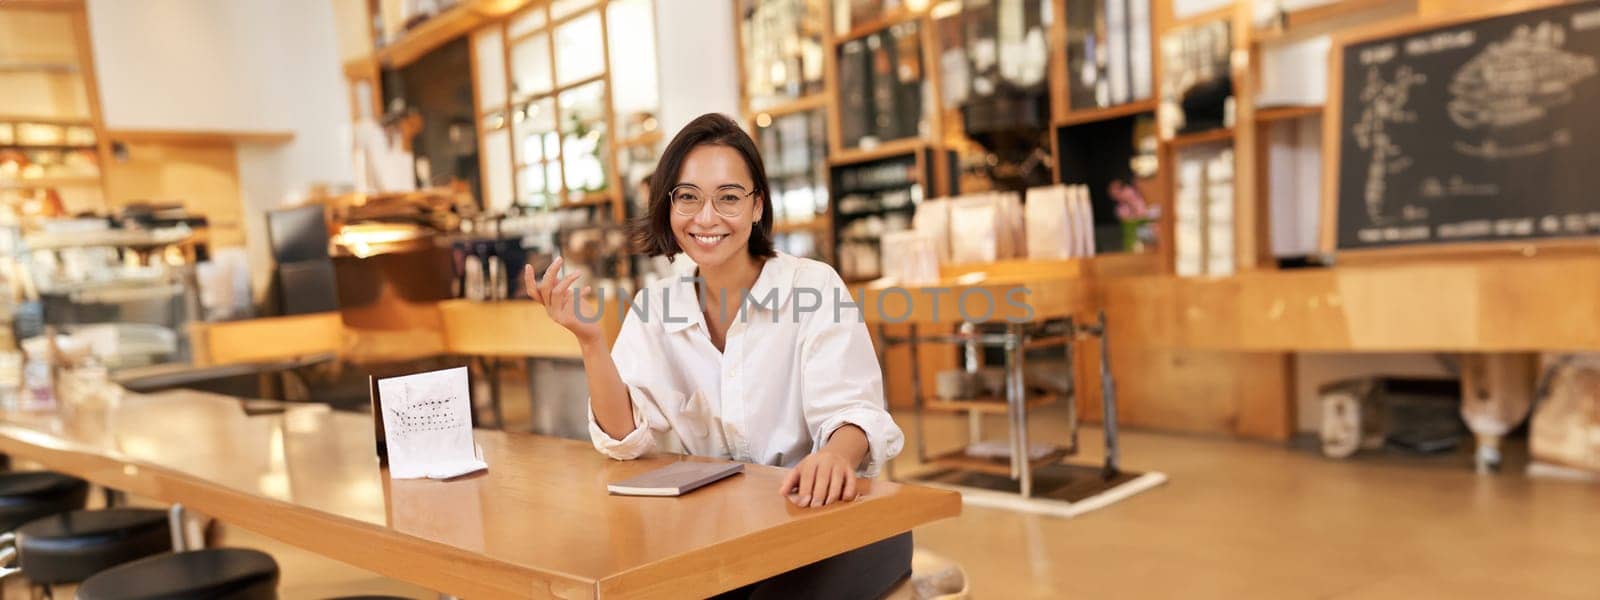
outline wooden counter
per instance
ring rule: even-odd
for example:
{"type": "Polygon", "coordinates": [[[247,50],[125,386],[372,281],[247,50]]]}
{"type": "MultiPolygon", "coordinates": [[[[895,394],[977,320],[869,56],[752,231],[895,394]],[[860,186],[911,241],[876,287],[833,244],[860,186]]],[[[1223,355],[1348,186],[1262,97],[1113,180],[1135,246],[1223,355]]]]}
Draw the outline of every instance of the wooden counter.
{"type": "Polygon", "coordinates": [[[227,522],[383,575],[464,598],[705,597],[960,513],[958,494],[876,481],[865,499],[816,509],[797,509],[775,493],[785,470],[752,465],[741,475],[678,499],[607,496],[605,485],[682,458],[664,456],[620,463],[601,456],[586,443],[522,434],[475,431],[490,471],[453,481],[391,480],[377,466],[370,418],[313,405],[289,405],[282,413],[246,416],[237,398],[192,392],[135,395],[113,387],[76,395],[62,415],[0,414],[0,452],[141,496],[177,503],[227,522]]]}
{"type": "Polygon", "coordinates": [[[944,269],[940,282],[920,285],[886,284],[870,284],[853,290],[867,323],[905,323],[951,325],[963,322],[966,315],[981,320],[997,321],[1054,318],[1092,313],[1097,306],[1089,263],[1083,260],[1037,261],[1017,260],[964,268],[944,269]]]}
{"type": "MultiPolygon", "coordinates": [[[[196,340],[196,363],[210,365],[291,359],[311,354],[332,353],[356,363],[408,359],[445,354],[498,357],[575,358],[582,356],[575,338],[547,315],[543,305],[527,300],[486,301],[448,300],[416,305],[418,311],[429,311],[439,324],[437,330],[406,329],[384,330],[349,326],[338,312],[195,324],[191,339],[196,340]]],[[[620,310],[613,309],[602,313],[601,326],[613,340],[620,327],[620,310]]]]}
{"type": "Polygon", "coordinates": [[[1383,266],[1342,266],[1333,268],[1254,272],[1223,278],[1132,277],[1102,280],[1101,294],[1112,325],[1156,348],[1223,351],[1428,352],[1501,352],[1600,349],[1600,257],[1540,257],[1532,258],[1412,263],[1383,266]]]}

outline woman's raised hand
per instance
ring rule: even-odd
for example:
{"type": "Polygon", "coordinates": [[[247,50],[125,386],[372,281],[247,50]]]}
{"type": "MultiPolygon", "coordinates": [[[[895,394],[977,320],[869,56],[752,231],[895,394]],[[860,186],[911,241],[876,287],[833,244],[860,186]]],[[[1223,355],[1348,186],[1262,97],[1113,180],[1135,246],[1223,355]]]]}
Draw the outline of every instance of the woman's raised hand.
{"type": "MultiPolygon", "coordinates": [[[[577,309],[578,293],[572,286],[580,275],[575,272],[560,278],[560,269],[564,261],[558,256],[545,272],[542,278],[536,278],[532,264],[525,266],[524,273],[525,287],[530,298],[543,304],[552,319],[573,333],[581,343],[592,343],[601,340],[603,336],[597,317],[580,318],[577,309]]],[[[590,288],[586,286],[580,289],[586,293],[590,288]]]]}

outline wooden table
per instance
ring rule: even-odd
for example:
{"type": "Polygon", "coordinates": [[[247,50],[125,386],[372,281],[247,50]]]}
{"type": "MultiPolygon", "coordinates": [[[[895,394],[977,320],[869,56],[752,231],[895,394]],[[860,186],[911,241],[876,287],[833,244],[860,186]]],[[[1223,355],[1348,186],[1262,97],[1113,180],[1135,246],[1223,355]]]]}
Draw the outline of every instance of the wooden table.
{"type": "Polygon", "coordinates": [[[702,597],[733,588],[960,513],[960,497],[950,492],[876,481],[864,499],[811,510],[794,507],[775,493],[785,470],[752,465],[742,474],[679,499],[607,496],[604,485],[683,458],[669,455],[619,463],[603,457],[583,442],[482,430],[474,432],[489,472],[452,481],[392,480],[376,465],[372,424],[366,415],[333,412],[320,405],[284,405],[283,413],[246,416],[237,398],[183,390],[143,396],[106,385],[74,393],[60,414],[0,414],[0,452],[132,494],[172,503],[382,575],[458,596],[476,598],[702,597]]]}

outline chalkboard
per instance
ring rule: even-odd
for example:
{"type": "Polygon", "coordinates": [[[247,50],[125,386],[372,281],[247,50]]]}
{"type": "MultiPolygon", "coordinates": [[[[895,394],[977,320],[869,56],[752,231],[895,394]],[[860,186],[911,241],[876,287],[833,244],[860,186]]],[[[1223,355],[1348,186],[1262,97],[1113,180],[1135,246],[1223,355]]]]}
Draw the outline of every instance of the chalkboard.
{"type": "Polygon", "coordinates": [[[1590,1],[1408,32],[1344,45],[1339,59],[1343,87],[1338,100],[1337,249],[1344,250],[1465,242],[1510,241],[1600,235],[1600,1],[1590,1]]]}

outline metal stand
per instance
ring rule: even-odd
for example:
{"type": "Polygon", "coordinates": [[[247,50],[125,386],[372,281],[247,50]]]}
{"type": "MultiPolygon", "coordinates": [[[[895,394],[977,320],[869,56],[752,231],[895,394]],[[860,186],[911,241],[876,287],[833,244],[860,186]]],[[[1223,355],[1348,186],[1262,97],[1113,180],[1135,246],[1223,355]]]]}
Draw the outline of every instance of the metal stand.
{"type": "Polygon", "coordinates": [[[203,549],[212,541],[207,534],[214,533],[212,529],[213,522],[210,518],[198,513],[192,513],[181,504],[173,504],[169,509],[169,529],[174,553],[203,549]]]}
{"type": "MultiPolygon", "coordinates": [[[[469,359],[472,365],[476,366],[481,373],[483,373],[489,384],[489,408],[494,420],[494,428],[504,430],[506,421],[504,416],[501,392],[500,371],[499,359],[496,357],[474,356],[469,359]]],[[[476,421],[477,407],[474,406],[473,414],[476,421]]]]}
{"type": "Polygon", "coordinates": [[[190,549],[189,538],[186,525],[187,517],[187,510],[180,504],[173,504],[169,509],[169,527],[173,552],[183,552],[190,549]]]}
{"type": "MultiPolygon", "coordinates": [[[[1010,478],[1018,482],[1020,494],[1025,498],[1033,495],[1035,463],[1056,460],[1078,452],[1076,396],[1077,388],[1073,375],[1074,360],[1071,344],[1082,339],[1099,338],[1100,348],[1099,372],[1101,380],[1105,455],[1100,477],[1109,480],[1120,474],[1115,387],[1110,367],[1105,314],[1101,311],[1092,325],[1079,325],[1071,318],[1056,319],[1035,323],[1008,323],[1002,332],[982,332],[973,323],[963,323],[954,335],[919,335],[916,325],[910,325],[906,336],[890,336],[883,324],[878,327],[883,344],[878,351],[881,365],[889,348],[898,344],[907,344],[911,361],[911,381],[916,429],[914,443],[919,462],[939,464],[946,456],[930,457],[927,448],[924,412],[926,399],[923,395],[917,346],[923,342],[959,344],[964,348],[963,368],[970,373],[978,373],[980,348],[1001,348],[1004,352],[1004,397],[1007,420],[1010,478]],[[1059,392],[1067,404],[1070,441],[1067,448],[1037,460],[1031,457],[1028,426],[1028,401],[1025,374],[1026,350],[1060,347],[1067,368],[1066,383],[1059,392]]],[[[981,413],[976,410],[968,410],[968,444],[981,441],[981,413]]]]}

